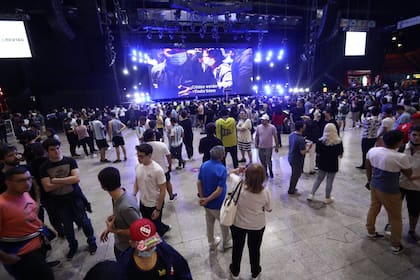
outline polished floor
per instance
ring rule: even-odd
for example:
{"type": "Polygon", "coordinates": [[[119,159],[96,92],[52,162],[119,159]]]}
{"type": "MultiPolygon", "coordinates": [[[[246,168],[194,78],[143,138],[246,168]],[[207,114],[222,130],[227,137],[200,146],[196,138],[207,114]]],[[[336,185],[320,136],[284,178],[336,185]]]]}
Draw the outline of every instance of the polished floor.
{"type": "MultiPolygon", "coordinates": [[[[334,203],[326,206],[322,202],[325,192],[325,183],[319,188],[316,198],[320,200],[308,204],[306,199],[316,175],[302,175],[297,187],[303,195],[295,197],[288,196],[287,189],[290,173],[290,168],[287,162],[287,135],[283,135],[283,145],[278,154],[273,154],[274,178],[267,181],[266,186],[271,190],[274,206],[273,211],[267,214],[267,224],[263,242],[261,263],[263,268],[262,279],[390,279],[420,279],[420,247],[407,240],[408,222],[405,203],[403,207],[404,227],[403,242],[407,249],[402,255],[396,256],[389,252],[389,240],[371,241],[366,238],[365,219],[369,204],[369,193],[364,187],[366,180],[364,172],[354,167],[360,164],[361,153],[360,146],[360,129],[348,129],[342,135],[345,151],[333,188],[334,203]]],[[[202,157],[197,151],[199,139],[203,136],[196,129],[194,143],[194,160],[187,162],[185,169],[172,171],[173,190],[180,195],[176,201],[166,203],[163,216],[164,222],[172,225],[173,229],[164,237],[172,245],[188,260],[194,279],[201,280],[229,279],[228,268],[231,256],[231,249],[224,252],[209,252],[206,235],[204,211],[198,204],[196,193],[196,183],[197,173],[202,157]]],[[[115,164],[101,164],[98,157],[83,157],[77,160],[80,169],[82,189],[92,203],[93,211],[90,215],[95,231],[95,235],[99,236],[105,226],[105,218],[112,212],[110,196],[101,189],[97,180],[97,174],[103,167],[110,165],[118,167],[122,175],[122,184],[127,190],[132,191],[134,179],[134,170],[137,160],[134,147],[137,143],[135,132],[129,129],[125,134],[128,161],[115,164]]],[[[53,251],[48,255],[48,260],[61,259],[61,264],[53,269],[57,279],[82,279],[86,273],[96,262],[107,259],[113,259],[113,238],[106,243],[98,243],[99,247],[97,252],[93,257],[88,254],[84,234],[80,231],[76,233],[79,241],[79,251],[72,261],[66,261],[67,244],[64,239],[53,240],[53,251]]],[[[241,279],[251,279],[248,255],[245,249],[240,275],[241,279]]],[[[382,210],[377,221],[377,228],[380,232],[386,223],[386,212],[382,210]]],[[[11,279],[2,266],[0,272],[0,279],[11,279]]],[[[107,159],[115,160],[115,149],[110,149],[107,153],[107,159]]],[[[63,151],[68,154],[68,146],[62,135],[63,151]]],[[[227,167],[232,168],[229,154],[227,167]]]]}

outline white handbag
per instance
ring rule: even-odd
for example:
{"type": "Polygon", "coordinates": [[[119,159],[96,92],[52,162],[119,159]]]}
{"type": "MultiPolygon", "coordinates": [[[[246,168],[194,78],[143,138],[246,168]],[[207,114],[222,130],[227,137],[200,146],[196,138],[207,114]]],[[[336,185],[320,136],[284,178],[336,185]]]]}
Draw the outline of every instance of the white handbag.
{"type": "Polygon", "coordinates": [[[232,192],[227,194],[220,210],[220,224],[224,226],[232,226],[235,219],[237,209],[237,205],[241,191],[242,187],[242,181],[240,181],[232,192]]]}

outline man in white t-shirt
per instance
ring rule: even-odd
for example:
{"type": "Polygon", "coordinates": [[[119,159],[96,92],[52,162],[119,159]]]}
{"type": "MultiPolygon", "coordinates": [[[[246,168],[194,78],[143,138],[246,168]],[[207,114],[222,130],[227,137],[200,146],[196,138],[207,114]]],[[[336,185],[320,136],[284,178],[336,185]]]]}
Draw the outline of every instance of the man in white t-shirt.
{"type": "Polygon", "coordinates": [[[141,194],[140,199],[140,211],[143,217],[151,219],[155,224],[158,232],[160,236],[165,236],[163,235],[172,228],[162,222],[162,217],[164,204],[164,200],[166,192],[166,180],[164,171],[159,164],[152,160],[152,156],[153,150],[152,146],[146,143],[144,143],[137,146],[136,147],[139,163],[136,167],[135,171],[136,173],[136,178],[133,190],[134,190],[133,195],[136,195],[139,190],[141,194]]]}
{"type": "Polygon", "coordinates": [[[172,167],[172,163],[171,154],[167,146],[162,142],[156,140],[156,132],[152,129],[147,129],[143,134],[144,141],[153,147],[153,151],[152,156],[152,160],[156,162],[161,166],[165,173],[166,181],[166,189],[169,195],[170,201],[172,201],[177,197],[177,193],[173,193],[172,185],[170,179],[170,174],[172,167]]]}
{"type": "Polygon", "coordinates": [[[384,235],[377,233],[375,229],[376,218],[380,211],[382,204],[386,210],[391,228],[391,250],[393,254],[399,254],[405,250],[401,243],[402,227],[402,202],[399,184],[400,172],[410,179],[412,174],[412,168],[408,157],[405,153],[400,153],[396,150],[403,144],[403,133],[398,130],[391,130],[383,135],[383,140],[386,147],[376,147],[369,150],[366,159],[366,174],[370,188],[371,202],[367,217],[366,227],[368,231],[368,238],[373,240],[377,239],[384,238],[384,235]]]}

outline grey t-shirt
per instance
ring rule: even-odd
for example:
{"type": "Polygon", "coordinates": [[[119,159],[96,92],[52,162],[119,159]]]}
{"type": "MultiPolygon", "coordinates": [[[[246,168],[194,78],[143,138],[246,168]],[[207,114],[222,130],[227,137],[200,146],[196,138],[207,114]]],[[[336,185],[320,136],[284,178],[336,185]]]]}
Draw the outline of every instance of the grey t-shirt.
{"type": "MultiPolygon", "coordinates": [[[[113,203],[113,211],[115,218],[114,227],[117,229],[127,229],[130,227],[131,223],[142,217],[141,216],[137,204],[136,198],[126,192],[120,197],[120,198],[113,203]]],[[[126,250],[129,246],[129,241],[130,237],[128,235],[124,235],[114,234],[115,241],[114,245],[118,250],[122,251],[126,250]]]]}

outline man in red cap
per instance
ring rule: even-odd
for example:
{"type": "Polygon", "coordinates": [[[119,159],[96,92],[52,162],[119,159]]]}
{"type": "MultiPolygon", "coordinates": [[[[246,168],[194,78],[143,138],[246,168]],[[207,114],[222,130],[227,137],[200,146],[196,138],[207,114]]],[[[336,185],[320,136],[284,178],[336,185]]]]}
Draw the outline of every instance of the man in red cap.
{"type": "Polygon", "coordinates": [[[187,261],[171,246],[162,239],[156,231],[156,227],[152,221],[146,218],[142,218],[137,220],[130,225],[130,247],[122,255],[119,261],[123,275],[123,279],[129,280],[133,279],[148,279],[187,280],[192,279],[191,273],[187,261]]]}

